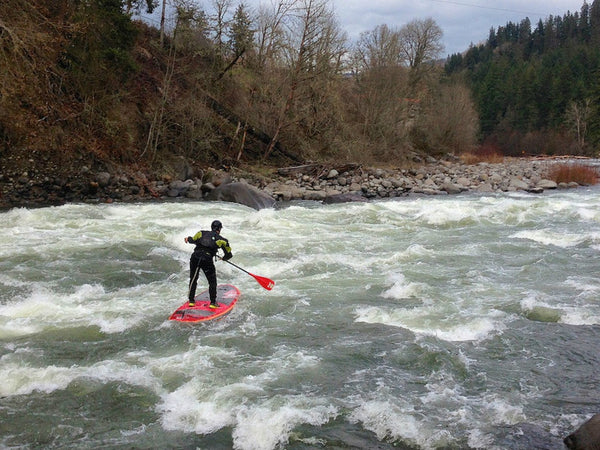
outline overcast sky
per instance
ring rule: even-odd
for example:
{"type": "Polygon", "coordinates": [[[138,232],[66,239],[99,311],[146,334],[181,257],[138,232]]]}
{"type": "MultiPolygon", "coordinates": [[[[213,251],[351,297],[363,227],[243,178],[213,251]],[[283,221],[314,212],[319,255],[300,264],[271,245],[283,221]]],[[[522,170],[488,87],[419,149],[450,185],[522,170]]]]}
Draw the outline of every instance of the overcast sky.
{"type": "MultiPolygon", "coordinates": [[[[468,49],[471,43],[476,44],[486,40],[492,27],[504,26],[508,22],[518,23],[526,17],[530,19],[534,28],[540,18],[544,20],[550,16],[564,16],[569,10],[572,14],[580,11],[585,0],[411,0],[333,0],[334,9],[342,27],[348,34],[351,39],[355,39],[362,31],[368,31],[381,24],[399,27],[414,19],[433,18],[443,31],[444,55],[460,52],[468,49]]],[[[257,4],[264,0],[246,0],[248,5],[257,4]]],[[[593,0],[588,0],[589,5],[593,0]]]]}
{"type": "MultiPolygon", "coordinates": [[[[525,18],[529,18],[534,29],[540,19],[544,20],[551,16],[563,16],[569,11],[573,13],[581,11],[584,0],[330,0],[341,27],[352,41],[356,40],[361,32],[369,31],[382,24],[398,28],[412,20],[432,18],[441,27],[443,34],[444,56],[465,51],[471,44],[477,44],[486,40],[492,27],[497,28],[509,22],[518,23],[525,18]]],[[[253,9],[257,9],[260,4],[270,5],[277,0],[232,0],[233,9],[241,2],[253,9]]],[[[212,0],[194,0],[208,12],[211,8],[212,0]]],[[[158,25],[160,16],[158,10],[150,20],[158,25]]],[[[588,0],[589,5],[593,0],[588,0]]]]}

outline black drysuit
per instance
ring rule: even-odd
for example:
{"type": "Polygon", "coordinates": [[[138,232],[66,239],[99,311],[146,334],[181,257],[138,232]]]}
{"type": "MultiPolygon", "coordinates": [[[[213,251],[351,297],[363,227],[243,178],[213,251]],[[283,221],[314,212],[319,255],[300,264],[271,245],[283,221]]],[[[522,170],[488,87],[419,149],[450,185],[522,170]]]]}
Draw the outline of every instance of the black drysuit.
{"type": "Polygon", "coordinates": [[[196,246],[190,260],[190,281],[188,298],[190,302],[194,300],[200,268],[205,273],[209,286],[209,294],[211,303],[216,303],[217,279],[215,266],[213,261],[219,249],[223,250],[224,254],[223,259],[226,260],[231,259],[232,255],[228,240],[223,237],[216,231],[208,231],[205,230],[197,232],[193,237],[188,237],[186,241],[196,246]]]}

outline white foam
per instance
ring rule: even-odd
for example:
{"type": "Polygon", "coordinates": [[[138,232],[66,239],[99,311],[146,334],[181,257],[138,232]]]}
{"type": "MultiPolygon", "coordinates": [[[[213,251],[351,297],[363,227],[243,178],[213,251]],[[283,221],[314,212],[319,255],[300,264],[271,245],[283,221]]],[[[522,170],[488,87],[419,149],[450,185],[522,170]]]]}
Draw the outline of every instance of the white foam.
{"type": "Polygon", "coordinates": [[[247,382],[217,387],[201,379],[194,378],[173,392],[164,395],[158,409],[161,414],[161,423],[166,430],[178,430],[203,434],[209,434],[229,425],[233,428],[233,438],[235,448],[246,450],[268,450],[284,444],[288,441],[291,431],[298,425],[304,423],[322,425],[338,412],[334,406],[323,404],[323,400],[312,399],[308,396],[267,396],[252,377],[247,382]],[[248,404],[240,403],[239,398],[253,399],[248,404]]]}
{"type": "Polygon", "coordinates": [[[567,248],[576,246],[585,240],[585,237],[580,234],[576,234],[560,233],[553,230],[545,229],[541,229],[537,230],[526,230],[520,231],[512,235],[511,238],[525,239],[546,245],[553,245],[562,248],[567,248]]]}
{"type": "Polygon", "coordinates": [[[382,293],[382,298],[403,299],[417,296],[421,293],[423,285],[419,283],[411,282],[407,282],[405,276],[400,273],[388,275],[388,280],[393,283],[392,287],[382,293]]]}
{"type": "Polygon", "coordinates": [[[452,342],[471,341],[480,341],[500,332],[505,329],[504,316],[497,312],[491,313],[486,317],[456,315],[442,320],[437,309],[431,306],[408,309],[399,308],[395,309],[380,307],[356,308],[356,322],[375,323],[407,329],[418,335],[434,336],[440,339],[452,342]]]}
{"type": "Polygon", "coordinates": [[[561,317],[560,322],[563,323],[573,325],[596,325],[600,324],[600,310],[596,309],[595,311],[589,311],[577,309],[571,309],[566,311],[565,311],[561,317]]]}
{"type": "Polygon", "coordinates": [[[379,400],[369,400],[353,410],[349,418],[350,422],[360,422],[368,430],[374,432],[380,441],[387,438],[400,439],[416,444],[419,448],[428,449],[441,448],[450,442],[450,433],[446,430],[437,429],[422,420],[417,420],[415,411],[413,407],[400,401],[395,402],[379,400]]]}
{"type": "Polygon", "coordinates": [[[49,393],[59,389],[65,389],[75,378],[83,373],[83,370],[76,368],[58,367],[53,365],[44,367],[30,367],[15,363],[9,364],[4,362],[2,357],[2,364],[0,368],[0,377],[3,381],[0,384],[0,396],[8,396],[29,394],[35,391],[49,393]]]}
{"type": "Polygon", "coordinates": [[[158,393],[162,392],[160,385],[147,368],[111,360],[102,361],[90,366],[62,366],[51,365],[40,367],[36,367],[30,364],[23,364],[22,357],[20,353],[11,353],[0,358],[0,377],[3,381],[0,385],[0,396],[9,396],[30,394],[35,391],[50,393],[54,391],[66,389],[70,383],[79,378],[90,378],[101,382],[114,381],[123,381],[129,384],[147,387],[158,393]]]}
{"type": "Polygon", "coordinates": [[[334,406],[320,404],[319,400],[312,399],[308,396],[276,396],[264,401],[261,406],[242,406],[236,414],[236,425],[233,432],[234,447],[244,450],[269,450],[283,446],[287,443],[292,430],[298,425],[305,423],[317,426],[324,424],[338,412],[334,406]]]}
{"type": "Polygon", "coordinates": [[[84,284],[76,287],[75,291],[69,294],[60,293],[43,283],[38,283],[33,286],[33,294],[0,306],[0,337],[19,336],[34,334],[46,329],[54,327],[97,327],[104,333],[119,333],[138,325],[158,311],[150,309],[137,309],[131,308],[131,302],[143,296],[147,301],[155,302],[164,297],[164,288],[146,292],[148,286],[141,285],[123,289],[113,292],[107,292],[104,287],[98,284],[84,284]]]}

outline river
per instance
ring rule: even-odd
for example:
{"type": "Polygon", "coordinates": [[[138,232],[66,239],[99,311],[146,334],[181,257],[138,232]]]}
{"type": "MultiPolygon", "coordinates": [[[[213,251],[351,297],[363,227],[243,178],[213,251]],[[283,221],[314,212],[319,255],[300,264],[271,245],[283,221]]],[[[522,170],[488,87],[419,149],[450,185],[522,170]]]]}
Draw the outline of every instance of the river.
{"type": "MultiPolygon", "coordinates": [[[[94,205],[78,204],[35,209],[14,209],[0,213],[0,443],[0,448],[98,448],[307,449],[320,448],[481,449],[524,448],[519,426],[524,423],[555,444],[600,408],[600,351],[600,191],[599,187],[556,191],[539,195],[520,193],[423,197],[338,205],[303,202],[257,211],[236,204],[199,202],[94,205]],[[217,262],[219,282],[238,285],[243,295],[232,313],[215,323],[189,325],[166,320],[186,298],[191,247],[183,240],[218,218],[233,249],[235,263],[254,274],[274,279],[276,287],[268,292],[250,276],[228,264],[217,262]]],[[[201,274],[199,291],[207,286],[201,274]]]]}

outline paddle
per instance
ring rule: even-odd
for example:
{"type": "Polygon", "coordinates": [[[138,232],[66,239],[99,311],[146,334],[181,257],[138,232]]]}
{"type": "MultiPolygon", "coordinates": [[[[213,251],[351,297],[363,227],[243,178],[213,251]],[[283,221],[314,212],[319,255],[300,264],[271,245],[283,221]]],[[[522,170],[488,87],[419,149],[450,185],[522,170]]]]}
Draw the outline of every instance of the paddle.
{"type": "Polygon", "coordinates": [[[227,260],[220,258],[224,261],[241,270],[254,278],[261,286],[267,290],[271,290],[274,287],[275,283],[274,281],[265,277],[258,276],[251,273],[231,262],[227,260]]]}

